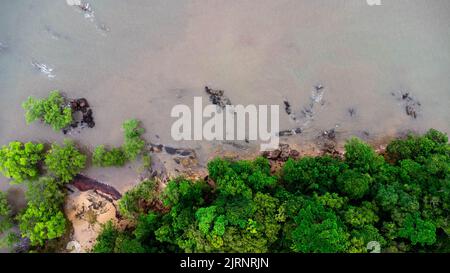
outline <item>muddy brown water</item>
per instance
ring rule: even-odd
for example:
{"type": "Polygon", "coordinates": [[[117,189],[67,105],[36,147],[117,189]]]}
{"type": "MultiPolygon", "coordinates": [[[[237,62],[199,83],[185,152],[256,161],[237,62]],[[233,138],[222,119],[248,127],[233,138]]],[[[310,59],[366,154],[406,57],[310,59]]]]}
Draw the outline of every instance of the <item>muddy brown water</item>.
{"type": "MultiPolygon", "coordinates": [[[[366,130],[372,139],[393,135],[408,129],[422,132],[431,127],[450,133],[450,0],[382,0],[383,6],[368,6],[365,0],[307,0],[181,1],[169,0],[145,1],[89,0],[95,17],[87,18],[79,8],[70,6],[63,0],[20,0],[0,2],[0,119],[0,145],[13,140],[30,141],[60,141],[66,136],[38,123],[26,126],[21,105],[28,95],[45,96],[50,90],[58,89],[73,98],[86,97],[93,108],[96,127],[71,136],[88,150],[100,144],[120,145],[122,141],[121,123],[128,118],[139,118],[146,129],[145,137],[151,142],[196,149],[203,165],[217,148],[236,149],[236,145],[203,141],[175,142],[170,135],[171,124],[170,110],[177,103],[192,105],[194,96],[203,96],[205,104],[209,96],[204,91],[204,85],[223,90],[234,104],[277,104],[284,110],[283,99],[289,100],[293,112],[298,114],[308,104],[315,85],[323,85],[323,100],[314,110],[314,117],[303,125],[304,133],[283,140],[291,143],[304,144],[314,142],[322,130],[337,127],[337,137],[341,141],[352,135],[362,136],[366,130]],[[404,105],[390,93],[401,91],[410,92],[421,104],[416,120],[406,115],[404,105]],[[36,69],[31,62],[46,64],[51,70],[52,78],[36,69]]],[[[89,169],[84,173],[123,191],[134,184],[137,178],[136,165],[123,168],[89,169]]],[[[281,110],[280,115],[281,130],[299,126],[281,110]]],[[[0,190],[9,188],[6,179],[0,177],[0,190]]],[[[250,150],[257,150],[257,145],[249,144],[250,150]]]]}

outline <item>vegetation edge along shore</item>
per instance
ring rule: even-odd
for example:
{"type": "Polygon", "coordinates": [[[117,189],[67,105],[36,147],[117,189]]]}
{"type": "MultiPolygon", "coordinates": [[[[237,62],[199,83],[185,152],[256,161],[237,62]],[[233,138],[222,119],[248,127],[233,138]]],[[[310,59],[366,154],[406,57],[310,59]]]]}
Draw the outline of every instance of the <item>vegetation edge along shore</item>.
{"type": "MultiPolygon", "coordinates": [[[[362,253],[374,251],[373,243],[383,252],[450,252],[450,148],[447,135],[431,128],[425,135],[411,135],[391,141],[381,154],[359,139],[351,138],[346,142],[344,155],[328,154],[317,156],[299,156],[297,152],[280,158],[269,153],[251,160],[232,160],[217,158],[208,163],[208,177],[197,180],[181,176],[162,184],[157,178],[146,178],[137,186],[124,194],[118,202],[118,219],[121,225],[111,222],[105,224],[91,251],[124,253],[163,252],[283,252],[362,253]]],[[[0,171],[14,183],[25,184],[27,205],[23,211],[13,213],[4,192],[0,193],[0,233],[3,233],[2,243],[19,252],[63,251],[54,247],[67,240],[70,227],[63,210],[64,199],[67,193],[67,185],[85,168],[88,157],[97,167],[122,167],[126,162],[141,159],[145,168],[152,168],[139,120],[132,119],[124,123],[124,144],[119,147],[98,146],[89,156],[81,152],[73,141],[67,139],[63,144],[25,143],[14,141],[0,150],[0,171]],[[11,227],[18,226],[18,231],[11,227]]],[[[74,124],[70,113],[86,101],[79,99],[70,103],[57,90],[44,99],[28,99],[23,106],[26,111],[27,122],[42,121],[56,130],[68,130],[68,126],[77,127],[84,121],[74,124]]],[[[91,111],[87,122],[94,122],[91,111]]]]}

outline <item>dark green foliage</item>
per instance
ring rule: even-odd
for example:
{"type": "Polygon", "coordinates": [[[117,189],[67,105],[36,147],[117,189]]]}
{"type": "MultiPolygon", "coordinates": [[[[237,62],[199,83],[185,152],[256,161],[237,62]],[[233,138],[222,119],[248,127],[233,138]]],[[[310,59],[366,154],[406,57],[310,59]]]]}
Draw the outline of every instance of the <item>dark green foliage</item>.
{"type": "Polygon", "coordinates": [[[403,222],[401,227],[398,232],[399,237],[406,238],[411,240],[412,245],[421,244],[434,244],[436,241],[436,227],[431,221],[423,220],[417,212],[413,214],[408,214],[405,218],[403,222]]]}
{"type": "Polygon", "coordinates": [[[275,186],[277,182],[276,178],[270,174],[270,165],[267,159],[260,157],[252,161],[241,161],[233,162],[216,158],[208,163],[208,169],[210,176],[216,183],[217,189],[222,194],[231,196],[242,195],[247,197],[251,196],[252,191],[262,191],[264,192],[275,186]]]}
{"type": "Polygon", "coordinates": [[[63,182],[66,183],[71,181],[75,175],[79,173],[85,167],[86,161],[86,156],[81,153],[75,146],[74,142],[70,140],[64,140],[64,145],[52,144],[51,149],[47,154],[45,159],[45,163],[49,171],[53,174],[63,182]]]}
{"type": "Polygon", "coordinates": [[[139,215],[134,231],[119,231],[119,229],[115,227],[111,221],[107,222],[103,227],[91,252],[100,253],[153,253],[176,252],[177,249],[166,244],[159,242],[155,237],[155,230],[160,226],[161,217],[155,213],[151,212],[152,213],[139,215]]]}
{"type": "Polygon", "coordinates": [[[115,251],[116,240],[119,235],[119,231],[116,229],[111,221],[108,221],[103,227],[102,231],[97,238],[96,244],[94,246],[92,251],[96,253],[111,253],[115,252],[114,249],[115,251]]]}
{"type": "Polygon", "coordinates": [[[331,187],[334,187],[334,183],[339,175],[341,173],[348,168],[347,164],[329,156],[325,156],[321,157],[304,157],[298,160],[289,159],[285,164],[283,168],[283,178],[286,183],[288,188],[292,191],[297,190],[305,193],[314,191],[325,192],[331,187]]]}
{"type": "Polygon", "coordinates": [[[119,235],[116,240],[114,252],[119,253],[145,253],[146,251],[145,247],[137,240],[131,238],[125,234],[119,234],[119,235]]]}
{"type": "Polygon", "coordinates": [[[435,155],[438,154],[444,155],[448,157],[450,154],[450,149],[448,143],[448,137],[444,134],[431,128],[426,134],[422,136],[418,136],[409,134],[406,139],[400,139],[394,140],[388,145],[386,150],[388,158],[393,162],[398,162],[405,159],[410,159],[421,163],[428,157],[433,154],[435,155]]]}
{"type": "Polygon", "coordinates": [[[391,185],[380,185],[377,193],[375,199],[377,203],[380,207],[386,211],[388,211],[392,210],[397,206],[399,199],[399,193],[397,187],[398,184],[395,184],[391,185]]]}
{"type": "Polygon", "coordinates": [[[61,183],[55,179],[51,177],[43,176],[36,180],[31,182],[27,182],[27,189],[25,194],[27,201],[32,203],[39,204],[44,204],[46,208],[56,209],[60,208],[64,201],[65,193],[61,189],[61,183]]]}
{"type": "Polygon", "coordinates": [[[127,158],[122,148],[113,148],[109,150],[108,150],[103,146],[105,145],[101,145],[97,147],[96,147],[93,153],[93,158],[92,156],[93,163],[94,165],[102,167],[117,167],[124,166],[127,161],[127,158]]]}
{"type": "Polygon", "coordinates": [[[0,151],[0,170],[6,177],[11,178],[17,183],[23,182],[25,180],[32,180],[37,178],[39,174],[39,168],[38,164],[43,158],[44,144],[34,144],[30,142],[24,144],[20,142],[15,141],[10,143],[9,142],[9,146],[3,146],[0,151]]]}
{"type": "Polygon", "coordinates": [[[62,236],[65,232],[66,220],[62,211],[54,211],[50,210],[43,205],[32,204],[28,204],[28,205],[24,213],[19,217],[20,227],[19,225],[23,237],[28,237],[30,240],[32,245],[44,245],[45,240],[54,239],[62,236]]]}
{"type": "Polygon", "coordinates": [[[65,105],[65,99],[60,95],[59,91],[56,90],[51,92],[47,98],[43,99],[37,99],[30,97],[21,105],[26,111],[26,116],[25,114],[27,124],[31,123],[37,120],[41,120],[45,123],[51,126],[56,131],[60,130],[68,126],[72,123],[72,111],[70,107],[65,105]]]}
{"type": "Polygon", "coordinates": [[[450,169],[449,146],[446,135],[431,129],[425,136],[411,136],[404,140],[397,140],[391,143],[386,160],[366,144],[357,139],[351,139],[346,145],[346,154],[344,160],[327,156],[302,158],[298,160],[287,160],[278,176],[272,175],[269,161],[260,157],[252,161],[235,161],[215,159],[208,163],[209,182],[178,178],[169,182],[161,196],[165,209],[143,209],[138,205],[155,201],[155,193],[148,181],[125,195],[121,203],[128,204],[126,211],[131,211],[136,224],[135,229],[120,231],[107,226],[97,242],[105,252],[267,252],[367,253],[373,250],[368,248],[369,242],[379,242],[382,252],[448,252],[450,248],[450,227],[449,223],[450,203],[450,169]]]}
{"type": "Polygon", "coordinates": [[[372,225],[365,225],[361,227],[354,229],[350,232],[351,237],[350,242],[351,246],[349,247],[348,252],[353,253],[367,253],[369,249],[367,247],[370,242],[378,242],[383,251],[386,246],[386,241],[380,233],[379,229],[372,225]]]}
{"type": "Polygon", "coordinates": [[[355,228],[361,228],[369,225],[373,225],[379,221],[379,218],[377,214],[378,210],[373,204],[366,201],[364,201],[360,207],[353,206],[349,206],[347,210],[344,213],[344,220],[346,224],[355,228]]]}
{"type": "Polygon", "coordinates": [[[9,232],[0,239],[0,248],[8,249],[12,251],[13,251],[13,249],[14,245],[20,241],[20,235],[14,232],[9,232]]]}
{"type": "Polygon", "coordinates": [[[340,175],[339,175],[336,182],[340,191],[351,199],[361,199],[369,190],[370,185],[372,180],[368,174],[364,174],[359,172],[355,170],[346,170],[340,175]]]}
{"type": "Polygon", "coordinates": [[[8,202],[6,193],[0,191],[0,235],[2,234],[8,230],[12,227],[12,221],[11,216],[12,218],[11,208],[8,202]]]}
{"type": "Polygon", "coordinates": [[[292,248],[295,252],[312,253],[310,252],[325,253],[333,253],[344,252],[347,250],[349,242],[348,241],[349,235],[346,231],[344,224],[332,210],[326,209],[321,205],[315,202],[306,202],[295,219],[297,226],[292,232],[293,243],[292,248]]]}
{"type": "Polygon", "coordinates": [[[62,236],[66,230],[66,220],[62,208],[64,198],[64,194],[61,192],[60,185],[54,178],[48,177],[42,177],[39,179],[29,183],[26,195],[28,202],[27,206],[24,212],[18,216],[20,230],[22,234],[22,237],[28,237],[30,240],[32,245],[43,245],[46,240],[54,239],[62,236]]]}
{"type": "Polygon", "coordinates": [[[349,168],[355,169],[362,173],[367,173],[371,174],[376,172],[380,166],[385,162],[382,156],[376,154],[372,147],[364,142],[357,138],[352,138],[345,144],[345,162],[351,167],[349,168]]]}
{"type": "Polygon", "coordinates": [[[154,203],[158,200],[157,183],[153,180],[145,180],[135,187],[127,192],[122,197],[119,202],[119,210],[122,215],[130,219],[136,219],[140,215],[147,212],[154,203]]]}
{"type": "Polygon", "coordinates": [[[210,176],[216,183],[217,187],[221,194],[231,196],[240,195],[251,196],[251,189],[246,185],[244,181],[231,166],[231,162],[229,162],[218,158],[208,163],[208,168],[210,176]]]}

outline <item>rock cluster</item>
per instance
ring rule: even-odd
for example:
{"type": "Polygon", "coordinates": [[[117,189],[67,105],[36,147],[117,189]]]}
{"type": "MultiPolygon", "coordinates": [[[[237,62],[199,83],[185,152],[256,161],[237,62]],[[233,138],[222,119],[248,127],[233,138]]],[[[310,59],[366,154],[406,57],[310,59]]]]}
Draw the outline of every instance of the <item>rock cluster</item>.
{"type": "Polygon", "coordinates": [[[331,129],[322,131],[322,132],[317,138],[319,147],[321,147],[323,153],[335,155],[339,155],[340,154],[337,150],[336,132],[335,127],[331,129]]]}
{"type": "Polygon", "coordinates": [[[222,90],[216,90],[212,89],[207,86],[205,86],[205,91],[209,96],[210,102],[215,105],[217,105],[222,108],[225,108],[226,105],[231,105],[231,100],[227,97],[224,95],[224,91],[222,90]]]}
{"type": "Polygon", "coordinates": [[[408,92],[402,94],[402,100],[405,101],[406,105],[405,106],[405,110],[407,115],[413,117],[415,120],[417,117],[417,113],[421,105],[420,102],[419,102],[412,97],[408,92]]]}
{"type": "Polygon", "coordinates": [[[156,154],[152,158],[151,168],[149,178],[157,178],[160,182],[165,183],[169,180],[169,177],[178,177],[181,173],[187,177],[193,178],[197,179],[203,175],[200,171],[201,167],[198,161],[197,155],[194,149],[186,148],[177,148],[161,144],[157,144],[149,143],[149,151],[156,154]]]}
{"type": "MultiPolygon", "coordinates": [[[[398,99],[402,101],[404,105],[406,114],[411,117],[415,119],[417,118],[418,114],[419,110],[420,112],[421,103],[417,100],[408,92],[399,92],[399,94],[400,94],[398,99]]],[[[398,95],[396,93],[392,93],[393,97],[398,95]]]]}
{"type": "Polygon", "coordinates": [[[278,149],[276,149],[272,151],[266,151],[262,153],[262,156],[270,160],[277,161],[286,161],[290,158],[298,158],[300,154],[298,151],[290,148],[289,144],[280,144],[278,149]]]}
{"type": "Polygon", "coordinates": [[[295,135],[300,134],[302,133],[302,129],[298,127],[299,128],[295,128],[286,130],[281,130],[283,131],[278,132],[278,136],[283,137],[291,136],[295,135]]]}
{"type": "Polygon", "coordinates": [[[76,99],[70,100],[69,105],[72,110],[74,120],[72,124],[71,123],[70,128],[67,128],[63,129],[63,133],[66,134],[71,130],[78,129],[76,128],[82,129],[86,127],[91,128],[95,127],[95,123],[93,115],[93,112],[88,102],[85,98],[78,98],[80,99],[76,99]],[[78,118],[76,114],[76,113],[81,113],[81,114],[78,118]]]}

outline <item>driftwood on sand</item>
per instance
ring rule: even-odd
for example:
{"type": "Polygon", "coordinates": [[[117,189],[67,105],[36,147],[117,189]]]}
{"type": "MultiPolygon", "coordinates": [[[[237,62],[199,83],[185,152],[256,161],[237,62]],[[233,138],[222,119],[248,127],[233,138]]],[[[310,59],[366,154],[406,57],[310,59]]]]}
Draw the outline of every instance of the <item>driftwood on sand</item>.
{"type": "Polygon", "coordinates": [[[111,198],[115,200],[119,200],[122,196],[119,191],[118,191],[113,187],[109,185],[100,182],[80,174],[77,174],[71,183],[76,188],[81,191],[85,191],[92,190],[111,196],[111,198]]]}

